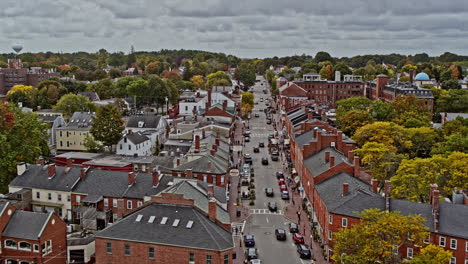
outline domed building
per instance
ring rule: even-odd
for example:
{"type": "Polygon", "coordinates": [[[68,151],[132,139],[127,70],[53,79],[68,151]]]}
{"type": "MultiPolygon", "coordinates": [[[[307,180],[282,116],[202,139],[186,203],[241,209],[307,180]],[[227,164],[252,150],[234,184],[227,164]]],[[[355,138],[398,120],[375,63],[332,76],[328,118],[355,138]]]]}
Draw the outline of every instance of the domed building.
{"type": "Polygon", "coordinates": [[[424,85],[435,85],[435,81],[430,79],[429,75],[427,73],[421,72],[417,74],[414,79],[414,85],[417,85],[415,86],[420,87],[424,85]]]}

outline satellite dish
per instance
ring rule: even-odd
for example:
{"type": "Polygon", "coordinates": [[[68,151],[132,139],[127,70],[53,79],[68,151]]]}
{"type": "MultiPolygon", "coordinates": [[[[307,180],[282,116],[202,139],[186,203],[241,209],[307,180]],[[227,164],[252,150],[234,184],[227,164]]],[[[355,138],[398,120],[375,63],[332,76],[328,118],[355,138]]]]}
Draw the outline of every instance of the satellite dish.
{"type": "Polygon", "coordinates": [[[12,49],[18,54],[23,48],[23,46],[19,44],[16,44],[12,46],[12,49]]]}

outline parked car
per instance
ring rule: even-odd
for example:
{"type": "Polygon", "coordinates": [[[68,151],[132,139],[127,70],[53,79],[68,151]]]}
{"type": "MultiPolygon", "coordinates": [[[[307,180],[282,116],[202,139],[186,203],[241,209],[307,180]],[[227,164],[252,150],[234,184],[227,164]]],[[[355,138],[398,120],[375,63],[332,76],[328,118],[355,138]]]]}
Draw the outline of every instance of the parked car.
{"type": "Polygon", "coordinates": [[[252,158],[250,154],[246,153],[245,155],[244,153],[244,162],[248,164],[252,165],[252,158]]]}
{"type": "Polygon", "coordinates": [[[297,251],[299,254],[301,259],[310,259],[312,256],[312,254],[308,246],[307,246],[303,244],[297,244],[297,251]]]}
{"type": "Polygon", "coordinates": [[[265,192],[267,197],[273,197],[274,195],[274,193],[273,188],[265,188],[265,192]]]}
{"type": "Polygon", "coordinates": [[[253,259],[249,261],[249,264],[262,264],[263,263],[262,260],[258,259],[253,259]]]}
{"type": "Polygon", "coordinates": [[[258,119],[259,115],[258,113],[257,113],[255,113],[255,117],[257,117],[258,119]]]}
{"type": "Polygon", "coordinates": [[[264,101],[263,98],[260,98],[260,102],[263,102],[264,101]]]}
{"type": "Polygon", "coordinates": [[[288,200],[290,199],[288,191],[282,191],[281,194],[281,199],[284,200],[288,200]]]}
{"type": "Polygon", "coordinates": [[[245,142],[250,142],[250,137],[248,136],[247,135],[244,139],[245,142]]]}
{"type": "Polygon", "coordinates": [[[253,150],[254,153],[259,153],[260,151],[261,150],[257,147],[254,147],[253,150]]]}
{"type": "Polygon", "coordinates": [[[271,123],[272,123],[270,119],[268,119],[266,123],[267,125],[271,125],[271,123]]]}
{"type": "Polygon", "coordinates": [[[259,142],[259,147],[263,147],[262,148],[264,147],[264,142],[259,142]]]}
{"type": "Polygon", "coordinates": [[[255,248],[248,248],[246,252],[246,259],[248,260],[257,259],[258,257],[257,253],[257,249],[255,248]]]}
{"type": "Polygon", "coordinates": [[[262,162],[263,165],[268,165],[268,158],[267,157],[263,157],[261,162],[262,162]]]}
{"type": "Polygon", "coordinates": [[[284,178],[284,173],[279,171],[277,172],[276,173],[276,177],[279,181],[279,179],[284,179],[285,177],[284,178]]]}
{"type": "Polygon", "coordinates": [[[284,229],[278,228],[276,229],[275,230],[275,235],[277,240],[281,240],[282,241],[286,240],[287,236],[286,235],[286,231],[284,229]]]}
{"type": "Polygon", "coordinates": [[[273,151],[271,155],[272,162],[273,161],[278,161],[279,159],[279,152],[277,151],[273,151]]]}
{"type": "Polygon", "coordinates": [[[292,233],[297,233],[299,232],[298,225],[294,223],[290,223],[289,226],[289,231],[292,233]]]}
{"type": "Polygon", "coordinates": [[[274,134],[272,133],[271,132],[268,136],[268,139],[273,139],[274,138],[274,134]]]}
{"type": "Polygon", "coordinates": [[[250,130],[246,130],[243,135],[245,136],[249,136],[251,133],[251,131],[250,130]]]}
{"type": "Polygon", "coordinates": [[[281,185],[280,186],[280,191],[287,191],[287,186],[283,184],[281,185]]]}
{"type": "Polygon", "coordinates": [[[244,245],[247,247],[253,247],[255,246],[255,242],[254,235],[249,234],[245,234],[247,235],[244,235],[244,245]]]}
{"type": "Polygon", "coordinates": [[[284,178],[280,178],[278,181],[278,185],[286,185],[285,179],[284,178]]]}
{"type": "Polygon", "coordinates": [[[268,209],[272,212],[277,212],[278,209],[277,206],[276,202],[269,202],[268,205],[268,209]]]}
{"type": "Polygon", "coordinates": [[[304,238],[302,234],[300,233],[293,233],[293,241],[297,244],[304,244],[304,238]]]}

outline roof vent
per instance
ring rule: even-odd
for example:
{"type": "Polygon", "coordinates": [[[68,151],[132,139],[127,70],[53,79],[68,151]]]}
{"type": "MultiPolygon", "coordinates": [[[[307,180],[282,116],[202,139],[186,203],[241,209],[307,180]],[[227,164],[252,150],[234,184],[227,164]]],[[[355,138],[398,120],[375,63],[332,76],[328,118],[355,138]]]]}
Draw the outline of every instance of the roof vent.
{"type": "Polygon", "coordinates": [[[150,216],[149,221],[148,219],[148,223],[153,223],[155,219],[155,216],[150,216]]]}
{"type": "Polygon", "coordinates": [[[167,223],[168,219],[168,217],[163,217],[160,223],[160,224],[165,225],[167,223]]]}
{"type": "Polygon", "coordinates": [[[175,219],[172,225],[173,227],[177,227],[180,221],[180,219],[175,219]]]}
{"type": "Polygon", "coordinates": [[[187,229],[191,229],[193,225],[194,222],[190,220],[190,222],[189,220],[186,226],[187,229]]]}
{"type": "Polygon", "coordinates": [[[144,124],[144,121],[139,121],[138,123],[138,127],[141,128],[143,128],[144,124]]]}
{"type": "Polygon", "coordinates": [[[143,217],[143,215],[139,214],[141,215],[138,215],[135,221],[138,222],[140,222],[143,217]]]}

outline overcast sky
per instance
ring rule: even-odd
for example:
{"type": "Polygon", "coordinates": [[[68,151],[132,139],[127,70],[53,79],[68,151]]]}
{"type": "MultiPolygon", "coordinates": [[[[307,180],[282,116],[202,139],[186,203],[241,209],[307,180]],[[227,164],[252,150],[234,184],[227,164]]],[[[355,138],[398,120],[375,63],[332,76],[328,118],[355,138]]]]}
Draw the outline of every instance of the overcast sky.
{"type": "Polygon", "coordinates": [[[468,0],[272,0],[65,0],[0,0],[0,52],[9,52],[11,44],[18,43],[24,45],[24,52],[51,51],[58,52],[88,51],[94,52],[102,48],[112,51],[129,51],[132,44],[136,50],[193,49],[222,52],[243,57],[264,57],[308,54],[313,55],[318,51],[324,50],[336,57],[364,54],[387,54],[391,53],[412,54],[425,52],[431,55],[439,55],[446,51],[468,56],[468,0]]]}

